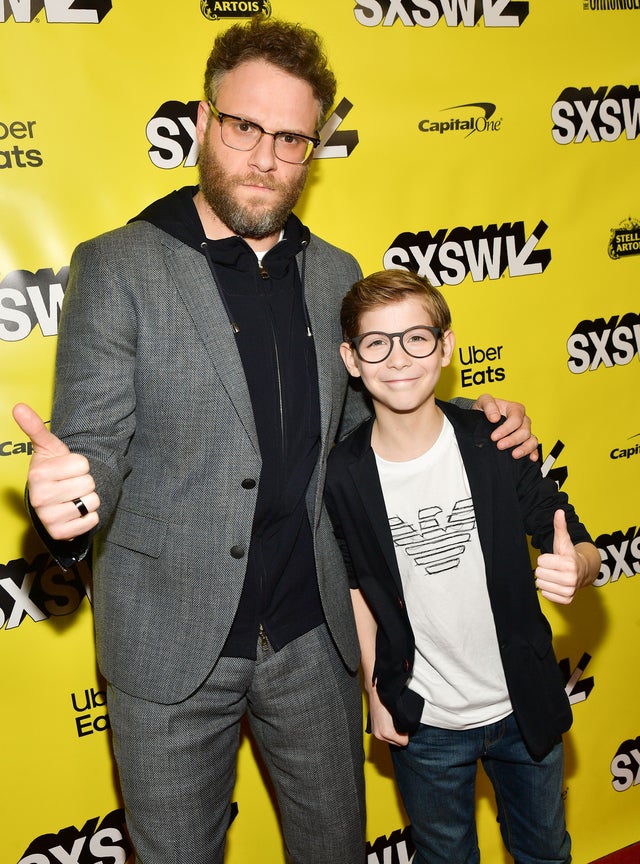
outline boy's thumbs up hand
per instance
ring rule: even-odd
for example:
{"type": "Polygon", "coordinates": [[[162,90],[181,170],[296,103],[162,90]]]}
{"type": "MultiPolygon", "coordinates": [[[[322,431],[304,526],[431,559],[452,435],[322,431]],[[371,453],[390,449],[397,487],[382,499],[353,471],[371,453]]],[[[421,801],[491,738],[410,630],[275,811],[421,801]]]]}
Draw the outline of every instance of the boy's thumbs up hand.
{"type": "Polygon", "coordinates": [[[553,553],[542,554],[538,558],[535,572],[536,584],[545,598],[557,603],[568,604],[572,601],[576,591],[581,583],[580,572],[584,565],[570,538],[567,528],[565,511],[558,509],[554,515],[554,530],[553,553]]]}

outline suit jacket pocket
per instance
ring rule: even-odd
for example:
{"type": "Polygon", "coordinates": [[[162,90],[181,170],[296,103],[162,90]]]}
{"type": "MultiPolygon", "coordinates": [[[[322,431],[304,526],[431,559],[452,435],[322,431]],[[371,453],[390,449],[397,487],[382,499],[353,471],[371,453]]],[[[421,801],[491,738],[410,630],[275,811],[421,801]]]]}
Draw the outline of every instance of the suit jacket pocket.
{"type": "Polygon", "coordinates": [[[167,535],[168,523],[155,517],[144,515],[118,507],[111,524],[104,538],[105,543],[111,543],[156,559],[161,555],[167,535]]]}

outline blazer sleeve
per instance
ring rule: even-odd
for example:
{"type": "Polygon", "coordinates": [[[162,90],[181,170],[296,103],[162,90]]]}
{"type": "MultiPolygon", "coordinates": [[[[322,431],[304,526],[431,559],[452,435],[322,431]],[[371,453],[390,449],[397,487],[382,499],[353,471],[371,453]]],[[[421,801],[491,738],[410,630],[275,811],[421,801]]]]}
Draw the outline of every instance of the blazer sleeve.
{"type": "Polygon", "coordinates": [[[512,463],[511,467],[516,473],[517,492],[521,507],[526,532],[531,538],[532,546],[543,552],[551,552],[553,548],[554,531],[553,522],[555,510],[561,509],[565,512],[568,532],[574,545],[580,542],[593,542],[588,530],[580,520],[566,493],[560,490],[554,480],[549,477],[543,477],[538,463],[533,463],[528,459],[514,460],[509,451],[506,456],[512,463]]]}
{"type": "Polygon", "coordinates": [[[54,401],[51,424],[52,431],[62,439],[73,452],[80,452],[88,458],[100,501],[100,525],[106,524],[112,515],[128,470],[127,450],[134,431],[136,402],[134,381],[137,343],[137,311],[133,292],[127,282],[123,255],[102,255],[103,240],[99,238],[80,245],[72,255],[69,280],[61,313],[57,350],[54,401]]]}

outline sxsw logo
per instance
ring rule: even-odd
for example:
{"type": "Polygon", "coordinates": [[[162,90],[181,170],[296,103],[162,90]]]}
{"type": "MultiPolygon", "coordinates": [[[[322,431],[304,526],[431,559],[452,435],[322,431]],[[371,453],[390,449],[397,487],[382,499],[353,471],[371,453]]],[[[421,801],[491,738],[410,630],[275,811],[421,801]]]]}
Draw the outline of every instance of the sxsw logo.
{"type": "Polygon", "coordinates": [[[366,27],[383,26],[392,26],[397,19],[405,26],[433,27],[443,17],[447,26],[456,27],[461,24],[466,27],[475,27],[483,17],[485,27],[520,27],[529,13],[529,3],[510,0],[360,0],[355,5],[354,15],[358,23],[366,27]]]}
{"type": "Polygon", "coordinates": [[[622,742],[612,760],[610,768],[613,779],[612,786],[616,792],[623,792],[635,786],[640,785],[640,736],[633,739],[629,739],[622,742]]]}
{"type": "Polygon", "coordinates": [[[617,85],[610,88],[603,86],[594,91],[588,87],[579,89],[572,86],[564,89],[552,107],[551,114],[554,125],[552,129],[553,140],[559,144],[580,143],[588,139],[594,142],[611,142],[617,140],[624,133],[629,141],[635,139],[640,134],[640,93],[638,84],[629,86],[617,85]]]}
{"type": "MultiPolygon", "coordinates": [[[[197,164],[199,149],[196,133],[196,124],[199,101],[192,100],[186,103],[171,99],[161,105],[146,125],[146,135],[151,146],[148,151],[150,160],[159,169],[173,169],[182,166],[186,168],[193,167],[197,164]]],[[[358,133],[354,130],[345,130],[340,128],[353,105],[344,97],[320,130],[321,145],[314,151],[314,158],[347,158],[358,143],[358,133]]]]}
{"type": "Polygon", "coordinates": [[[630,578],[640,573],[640,529],[633,525],[624,533],[619,530],[609,534],[600,534],[595,541],[601,560],[601,565],[599,573],[594,583],[597,588],[609,583],[615,583],[623,576],[630,578]]]}
{"type": "Polygon", "coordinates": [[[540,274],[545,270],[551,259],[551,252],[547,249],[535,249],[548,227],[542,220],[527,237],[523,221],[513,223],[504,223],[498,228],[497,224],[469,228],[461,226],[451,229],[441,228],[434,234],[427,230],[416,233],[404,232],[398,235],[384,254],[383,266],[388,269],[408,269],[428,278],[433,286],[460,284],[469,273],[475,283],[487,279],[499,279],[506,270],[510,277],[540,274]]]}
{"type": "Polygon", "coordinates": [[[554,481],[560,490],[568,478],[568,470],[566,466],[560,466],[556,465],[559,456],[565,445],[558,439],[549,452],[548,456],[544,459],[542,445],[538,445],[538,451],[541,468],[541,473],[543,477],[548,477],[554,481]]]}
{"type": "Polygon", "coordinates": [[[6,564],[0,564],[0,632],[17,629],[27,618],[37,624],[52,617],[60,617],[75,613],[86,596],[90,599],[89,577],[86,564],[78,565],[66,571],[61,571],[55,561],[46,553],[39,553],[32,562],[21,559],[10,561],[6,564]]]}
{"type": "Polygon", "coordinates": [[[6,275],[0,282],[0,341],[11,342],[19,341],[29,336],[37,324],[43,336],[53,336],[57,335],[61,307],[68,278],[69,266],[64,266],[55,275],[51,267],[40,269],[35,274],[26,270],[17,270],[6,275]]]}
{"type": "Polygon", "coordinates": [[[583,320],[575,328],[567,342],[567,351],[570,358],[567,362],[568,370],[575,375],[598,369],[601,365],[607,368],[628,365],[636,357],[640,357],[640,314],[629,312],[622,316],[614,315],[606,322],[602,317],[593,321],[583,320]]]}
{"type": "Polygon", "coordinates": [[[11,16],[16,23],[31,23],[43,10],[48,23],[83,24],[99,24],[112,7],[111,0],[0,0],[0,22],[6,22],[11,16]]]}
{"type": "Polygon", "coordinates": [[[199,101],[192,101],[185,103],[173,99],[162,104],[147,124],[146,131],[147,138],[151,146],[149,150],[149,158],[156,167],[164,169],[172,169],[180,166],[191,167],[196,166],[198,154],[198,144],[196,136],[196,123],[199,101]]]}
{"type": "Polygon", "coordinates": [[[73,864],[125,864],[133,852],[126,832],[124,810],[118,809],[107,814],[100,823],[99,817],[90,818],[79,831],[74,825],[61,829],[57,834],[50,833],[39,836],[32,841],[17,864],[59,864],[64,861],[73,864]]]}
{"type": "Polygon", "coordinates": [[[586,700],[589,696],[594,686],[594,678],[591,676],[584,678],[584,673],[591,659],[591,655],[585,652],[576,666],[572,670],[569,658],[564,658],[557,663],[559,667],[565,683],[565,690],[571,704],[573,705],[586,700]]]}
{"type": "Polygon", "coordinates": [[[415,848],[411,836],[409,827],[393,831],[389,837],[383,836],[378,837],[373,844],[367,841],[366,848],[366,864],[412,864],[415,854],[415,848]]]}

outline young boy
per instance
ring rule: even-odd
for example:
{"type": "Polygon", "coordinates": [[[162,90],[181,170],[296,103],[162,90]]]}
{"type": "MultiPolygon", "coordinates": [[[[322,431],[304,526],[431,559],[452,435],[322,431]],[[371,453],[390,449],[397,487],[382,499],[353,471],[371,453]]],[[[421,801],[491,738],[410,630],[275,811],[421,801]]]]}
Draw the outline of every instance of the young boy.
{"type": "Polygon", "coordinates": [[[577,589],[594,581],[600,566],[600,556],[565,495],[530,460],[515,460],[491,443],[492,426],[481,413],[436,400],[434,393],[442,368],[450,362],[454,347],[449,310],[442,294],[412,272],[393,270],[374,274],[356,283],[343,300],[341,355],[350,375],[361,378],[373,401],[375,415],[335,447],[329,460],[326,503],[349,570],[373,735],[390,743],[397,782],[412,826],[416,864],[475,864],[479,859],[474,810],[476,761],[481,760],[495,790],[503,841],[516,862],[559,864],[572,860],[561,794],[563,766],[562,734],[571,724],[571,711],[552,646],[550,627],[540,608],[536,588],[552,602],[570,603],[577,589]],[[541,551],[533,578],[526,534],[541,551]]]}

